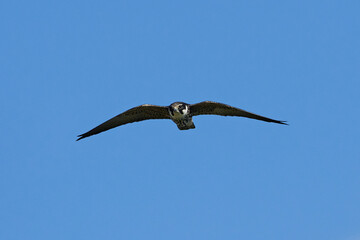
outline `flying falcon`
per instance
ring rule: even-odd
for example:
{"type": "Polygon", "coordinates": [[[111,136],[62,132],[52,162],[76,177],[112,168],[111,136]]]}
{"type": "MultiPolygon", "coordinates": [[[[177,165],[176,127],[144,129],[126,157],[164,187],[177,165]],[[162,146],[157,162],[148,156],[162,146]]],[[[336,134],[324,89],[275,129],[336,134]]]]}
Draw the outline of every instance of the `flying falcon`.
{"type": "Polygon", "coordinates": [[[84,138],[103,132],[116,127],[130,123],[152,119],[171,119],[177,126],[181,130],[186,130],[195,128],[192,118],[193,116],[202,115],[238,116],[241,117],[245,117],[270,122],[287,125],[286,121],[281,121],[268,118],[248,112],[244,110],[220,103],[208,101],[204,101],[196,104],[189,104],[182,102],[177,102],[173,103],[169,106],[159,106],[146,104],[136,107],[130,109],[112,118],[89,131],[83,134],[79,135],[77,141],[84,138]]]}

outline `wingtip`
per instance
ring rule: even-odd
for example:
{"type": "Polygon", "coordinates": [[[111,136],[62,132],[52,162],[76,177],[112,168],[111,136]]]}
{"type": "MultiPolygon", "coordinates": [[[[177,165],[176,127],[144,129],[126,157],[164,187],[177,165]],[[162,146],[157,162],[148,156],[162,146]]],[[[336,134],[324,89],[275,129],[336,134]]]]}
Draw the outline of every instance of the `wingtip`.
{"type": "Polygon", "coordinates": [[[78,135],[77,137],[79,138],[75,140],[78,141],[86,137],[82,135],[78,135]]]}
{"type": "Polygon", "coordinates": [[[286,122],[288,121],[279,121],[279,123],[285,125],[290,125],[286,122]]]}

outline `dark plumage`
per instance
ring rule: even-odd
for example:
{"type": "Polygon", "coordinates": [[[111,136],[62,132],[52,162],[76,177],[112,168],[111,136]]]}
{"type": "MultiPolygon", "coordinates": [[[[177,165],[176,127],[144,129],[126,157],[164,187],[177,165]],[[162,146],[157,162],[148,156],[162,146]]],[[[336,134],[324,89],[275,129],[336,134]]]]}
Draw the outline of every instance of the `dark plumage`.
{"type": "Polygon", "coordinates": [[[84,138],[103,132],[116,127],[130,123],[151,119],[170,119],[168,111],[168,107],[158,106],[145,104],[140,106],[130,109],[118,115],[103,123],[89,131],[83,134],[79,135],[77,141],[84,138]]]}
{"type": "Polygon", "coordinates": [[[170,119],[175,122],[180,130],[186,130],[195,128],[192,118],[193,116],[202,115],[210,115],[233,116],[245,117],[264,121],[287,125],[286,121],[281,121],[272,119],[248,112],[244,110],[220,103],[208,101],[192,104],[192,105],[181,102],[176,102],[168,106],[160,106],[145,104],[128,110],[114,117],[91,130],[83,134],[79,135],[77,141],[79,140],[125,124],[151,119],[170,119]]]}
{"type": "Polygon", "coordinates": [[[192,116],[203,115],[213,115],[230,116],[234,116],[245,117],[268,122],[272,122],[275,123],[288,125],[285,121],[281,121],[268,118],[259,115],[234,107],[225,104],[214,102],[209,101],[206,101],[190,105],[190,110],[192,114],[192,116]]]}

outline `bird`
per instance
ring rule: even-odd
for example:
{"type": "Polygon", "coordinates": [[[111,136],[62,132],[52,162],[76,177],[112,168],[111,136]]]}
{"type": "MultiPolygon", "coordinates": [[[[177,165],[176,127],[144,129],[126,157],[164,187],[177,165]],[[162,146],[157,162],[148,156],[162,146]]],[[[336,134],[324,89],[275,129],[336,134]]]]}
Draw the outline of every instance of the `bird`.
{"type": "Polygon", "coordinates": [[[76,141],[92,136],[116,127],[130,123],[153,119],[170,119],[176,124],[179,130],[185,130],[194,129],[193,116],[204,115],[236,116],[249,118],[269,122],[286,125],[289,125],[284,121],[276,120],[259,115],[228,105],[221,103],[209,101],[204,101],[196,104],[189,104],[182,102],[175,102],[168,106],[160,106],[148,104],[144,104],[130,109],[110,119],[96,127],[85,133],[78,135],[78,139],[76,141]]]}

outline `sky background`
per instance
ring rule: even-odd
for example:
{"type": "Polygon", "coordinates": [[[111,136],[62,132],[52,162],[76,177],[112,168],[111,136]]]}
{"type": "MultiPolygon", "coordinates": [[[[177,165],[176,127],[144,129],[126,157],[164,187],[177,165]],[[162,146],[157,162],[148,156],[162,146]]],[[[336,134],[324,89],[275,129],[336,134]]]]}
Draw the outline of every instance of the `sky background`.
{"type": "Polygon", "coordinates": [[[102,1],[68,0],[24,1],[0,1],[0,208],[0,240],[70,239],[225,239],[229,240],[248,239],[299,239],[360,240],[360,108],[360,2],[356,0],[242,1],[102,1]],[[271,118],[289,121],[289,127],[242,118],[203,116],[194,118],[196,130],[179,131],[173,122],[166,120],[152,120],[128,125],[76,142],[76,136],[87,131],[108,119],[132,107],[143,104],[167,105],[176,101],[194,103],[206,100],[219,101],[271,118]]]}

